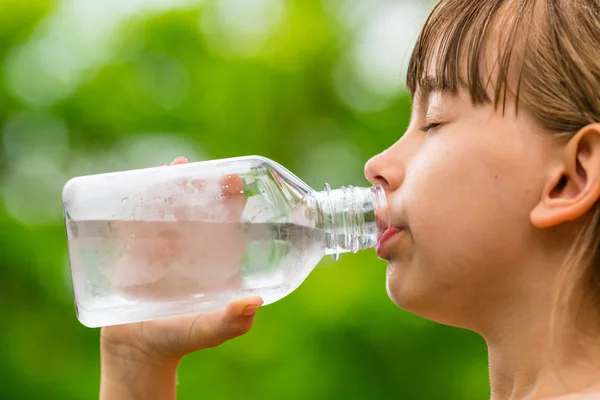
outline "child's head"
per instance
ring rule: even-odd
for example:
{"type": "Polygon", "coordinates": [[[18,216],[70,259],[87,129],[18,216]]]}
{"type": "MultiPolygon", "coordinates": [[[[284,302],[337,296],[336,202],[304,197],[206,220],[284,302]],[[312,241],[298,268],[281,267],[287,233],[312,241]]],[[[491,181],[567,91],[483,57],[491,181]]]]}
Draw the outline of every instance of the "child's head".
{"type": "Polygon", "coordinates": [[[441,0],[434,8],[419,37],[410,60],[407,82],[414,100],[410,125],[400,141],[368,162],[365,173],[372,182],[385,185],[393,224],[406,229],[383,245],[381,252],[391,262],[388,271],[388,293],[398,305],[434,320],[481,330],[501,313],[514,311],[521,303],[534,308],[523,312],[536,312],[534,298],[539,299],[539,307],[548,312],[558,291],[551,282],[559,282],[569,295],[576,291],[600,295],[599,239],[600,151],[600,4],[597,0],[441,0]]]}

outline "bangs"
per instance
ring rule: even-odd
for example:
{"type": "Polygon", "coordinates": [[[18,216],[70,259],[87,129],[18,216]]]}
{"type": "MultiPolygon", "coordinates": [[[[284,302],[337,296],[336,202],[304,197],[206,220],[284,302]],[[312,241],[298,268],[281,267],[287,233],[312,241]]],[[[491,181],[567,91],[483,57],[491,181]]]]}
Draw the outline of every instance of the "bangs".
{"type": "Polygon", "coordinates": [[[445,91],[455,94],[461,88],[467,89],[474,105],[493,103],[496,108],[500,103],[504,113],[508,92],[515,97],[515,108],[518,104],[521,81],[521,68],[527,54],[528,39],[534,8],[534,0],[511,1],[507,0],[440,0],[433,9],[420,34],[409,62],[407,77],[407,84],[412,96],[419,95],[425,96],[431,91],[445,91]]]}

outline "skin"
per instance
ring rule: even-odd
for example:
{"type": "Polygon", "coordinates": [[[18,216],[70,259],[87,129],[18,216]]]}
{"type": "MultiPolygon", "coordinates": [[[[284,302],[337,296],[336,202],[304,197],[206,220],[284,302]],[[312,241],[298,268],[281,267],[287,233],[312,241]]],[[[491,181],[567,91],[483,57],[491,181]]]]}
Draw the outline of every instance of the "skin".
{"type": "MultiPolygon", "coordinates": [[[[566,145],[555,142],[524,109],[503,115],[490,105],[474,107],[466,91],[461,88],[456,94],[416,91],[410,124],[400,141],[366,163],[365,174],[372,183],[385,186],[393,226],[403,229],[379,249],[379,255],[388,261],[387,290],[391,299],[400,307],[434,321],[473,330],[481,335],[488,344],[492,399],[600,399],[600,325],[597,306],[586,301],[586,287],[576,282],[569,302],[561,308],[563,318],[553,320],[554,304],[564,272],[564,262],[575,234],[600,198],[600,123],[583,127],[566,145]],[[425,133],[421,128],[438,124],[425,133]]],[[[262,302],[259,297],[235,301],[223,311],[203,315],[106,328],[102,330],[102,399],[175,398],[175,372],[181,357],[188,353],[217,345],[250,330],[254,313],[262,302]]],[[[507,110],[513,109],[509,98],[507,110]]]]}
{"type": "MultiPolygon", "coordinates": [[[[595,310],[582,307],[583,288],[576,288],[571,305],[579,317],[563,321],[552,341],[549,331],[552,301],[564,258],[569,248],[568,240],[600,196],[600,123],[586,126],[565,145],[557,145],[542,134],[534,121],[525,113],[501,116],[491,106],[473,107],[467,94],[461,90],[457,95],[433,92],[426,98],[415,98],[411,122],[401,140],[366,164],[366,175],[373,184],[383,184],[386,191],[393,224],[404,229],[381,248],[380,256],[388,260],[387,285],[389,296],[398,306],[438,322],[468,328],[483,335],[489,346],[490,377],[493,399],[600,399],[597,377],[600,371],[600,333],[593,317],[595,310]],[[421,127],[433,122],[442,124],[424,133],[421,127]],[[566,185],[559,184],[562,176],[566,178],[566,185]]],[[[247,332],[252,326],[254,314],[263,301],[258,297],[232,302],[226,310],[202,315],[103,328],[101,338],[102,366],[101,399],[175,398],[175,375],[182,355],[217,345],[247,332]]]]}
{"type": "Polygon", "coordinates": [[[217,346],[228,340],[242,335],[249,331],[252,326],[255,313],[262,303],[260,297],[252,297],[231,302],[225,310],[196,316],[186,316],[178,318],[107,327],[101,330],[101,377],[100,400],[149,399],[162,399],[167,400],[176,398],[176,370],[183,355],[200,350],[217,346]]]}
{"type": "MultiPolygon", "coordinates": [[[[176,371],[182,357],[186,354],[203,349],[217,346],[230,339],[244,334],[252,327],[256,310],[264,303],[261,298],[256,296],[236,300],[230,303],[225,310],[198,315],[192,315],[169,319],[106,327],[101,330],[101,351],[102,369],[100,399],[106,400],[127,399],[148,399],[152,398],[168,400],[176,398],[176,371]]],[[[157,248],[173,247],[178,249],[194,247],[197,252],[205,248],[200,242],[189,244],[183,239],[157,237],[154,241],[147,240],[134,242],[131,251],[131,257],[138,256],[152,265],[162,265],[159,261],[170,255],[157,252],[157,248]]],[[[241,182],[235,177],[227,177],[221,182],[224,199],[230,213],[227,218],[238,218],[244,203],[239,200],[241,182]]],[[[123,288],[137,296],[151,298],[161,298],[164,285],[148,285],[123,288]]],[[[226,274],[227,281],[220,278],[211,280],[212,287],[224,284],[234,288],[238,286],[236,275],[226,274]]],[[[230,246],[225,259],[220,259],[218,265],[231,265],[227,260],[231,257],[237,257],[237,251],[230,246]]],[[[205,287],[185,286],[178,282],[172,282],[179,290],[188,289],[192,292],[206,289],[205,287]]],[[[211,234],[221,239],[225,237],[231,242],[233,236],[232,232],[224,231],[211,234]]],[[[189,161],[184,157],[178,157],[171,165],[184,164],[189,161]]],[[[190,210],[175,208],[179,212],[189,214],[190,210]]],[[[196,232],[192,237],[201,237],[202,232],[196,232]]],[[[210,240],[205,246],[214,245],[210,240]]]]}
{"type": "Polygon", "coordinates": [[[438,322],[470,329],[482,335],[488,343],[492,399],[553,398],[557,399],[600,398],[600,334],[594,308],[581,306],[584,287],[576,287],[568,318],[559,325],[552,344],[550,333],[552,306],[563,264],[575,231],[600,196],[600,123],[586,126],[566,145],[556,145],[526,112],[502,114],[491,105],[474,107],[465,89],[455,95],[439,92],[416,94],[409,129],[396,144],[367,162],[366,174],[371,182],[385,186],[393,225],[404,229],[381,247],[380,255],[389,261],[387,287],[389,296],[399,307],[438,322]],[[441,124],[425,132],[420,127],[433,123],[441,124]]]}
{"type": "MultiPolygon", "coordinates": [[[[128,295],[150,300],[185,298],[195,294],[227,290],[234,291],[243,289],[243,282],[239,274],[239,266],[242,260],[246,242],[237,225],[245,206],[245,197],[243,193],[243,181],[239,175],[225,175],[211,188],[207,182],[199,179],[159,184],[148,191],[169,193],[168,203],[160,196],[148,195],[144,200],[142,210],[150,215],[162,214],[165,219],[172,218],[177,224],[169,222],[114,223],[112,229],[118,236],[129,238],[123,252],[114,264],[111,276],[113,285],[128,295]],[[203,198],[204,205],[198,205],[189,200],[203,198]],[[215,192],[221,195],[216,199],[212,199],[215,192]],[[213,221],[204,224],[196,221],[213,221]],[[224,212],[216,213],[219,208],[224,212]],[[202,265],[197,265],[200,258],[202,265]]],[[[189,161],[184,157],[179,157],[171,165],[185,164],[189,161]]]]}

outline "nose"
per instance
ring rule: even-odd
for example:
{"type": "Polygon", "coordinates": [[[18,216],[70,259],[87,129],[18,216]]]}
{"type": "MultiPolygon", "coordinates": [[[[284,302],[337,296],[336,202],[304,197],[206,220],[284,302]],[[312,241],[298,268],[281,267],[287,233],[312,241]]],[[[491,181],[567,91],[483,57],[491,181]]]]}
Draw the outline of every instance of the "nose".
{"type": "Polygon", "coordinates": [[[399,188],[404,180],[405,170],[402,160],[398,157],[394,156],[393,147],[371,158],[365,165],[365,177],[374,185],[382,185],[386,192],[393,191],[399,188]]]}

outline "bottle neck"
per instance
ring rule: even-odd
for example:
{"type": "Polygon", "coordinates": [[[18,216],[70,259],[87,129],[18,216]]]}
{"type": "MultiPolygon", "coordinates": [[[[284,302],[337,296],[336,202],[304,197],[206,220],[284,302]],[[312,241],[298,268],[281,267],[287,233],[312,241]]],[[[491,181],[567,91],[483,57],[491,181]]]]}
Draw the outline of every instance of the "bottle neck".
{"type": "Polygon", "coordinates": [[[332,190],[327,183],[323,191],[314,193],[315,228],[324,230],[326,234],[326,248],[327,254],[332,254],[336,261],[340,253],[353,252],[374,247],[377,243],[380,233],[380,228],[387,228],[389,224],[389,216],[384,189],[380,185],[369,188],[359,188],[350,186],[332,190]]]}

